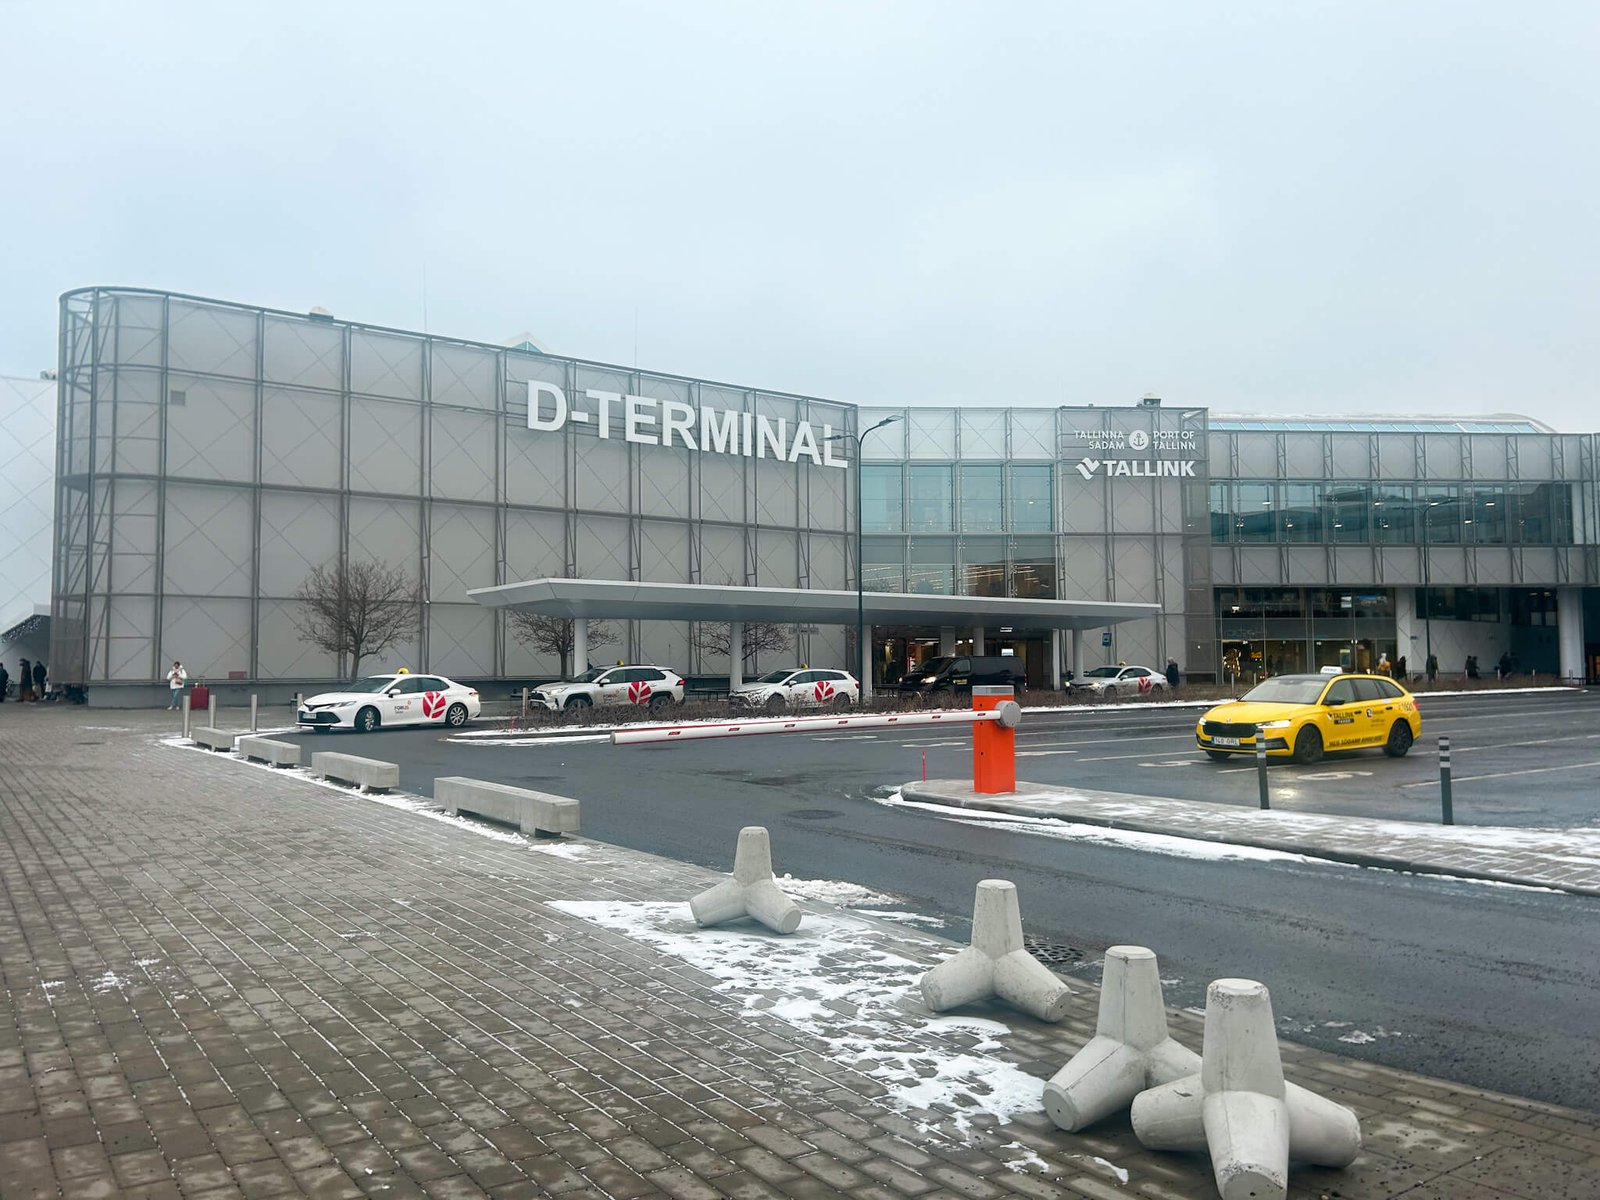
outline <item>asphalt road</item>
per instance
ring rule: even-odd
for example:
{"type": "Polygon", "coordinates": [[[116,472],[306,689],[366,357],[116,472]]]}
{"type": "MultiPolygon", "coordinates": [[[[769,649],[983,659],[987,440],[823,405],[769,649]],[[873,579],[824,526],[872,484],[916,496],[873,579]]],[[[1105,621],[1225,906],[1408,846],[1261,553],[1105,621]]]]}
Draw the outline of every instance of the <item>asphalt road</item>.
{"type": "MultiPolygon", "coordinates": [[[[939,918],[949,935],[964,938],[975,884],[985,877],[1011,878],[1021,891],[1026,931],[1071,960],[1057,969],[1093,978],[1100,951],[1121,941],[1149,945],[1160,953],[1169,1003],[1199,1007],[1210,978],[1239,974],[1268,982],[1283,1037],[1328,1050],[1551,1102],[1600,1110],[1593,1084],[1600,1066],[1600,900],[1297,861],[1199,860],[982,824],[880,803],[882,794],[917,773],[925,750],[930,776],[956,776],[970,768],[967,739],[900,731],[888,736],[772,737],[632,748],[585,740],[502,747],[417,729],[337,739],[340,748],[399,762],[408,787],[426,791],[435,776],[463,774],[580,797],[585,836],[727,870],[738,828],[762,823],[772,830],[777,870],[808,878],[842,879],[894,894],[912,911],[939,918]]],[[[1586,696],[1424,700],[1425,742],[1399,763],[1374,751],[1332,756],[1315,767],[1273,767],[1276,807],[1427,819],[1435,810],[1434,772],[1433,738],[1449,731],[1456,745],[1457,819],[1500,824],[1588,824],[1596,818],[1600,706],[1586,696]]],[[[1028,717],[1020,747],[1019,776],[1039,782],[1254,805],[1254,769],[1209,763],[1192,746],[1193,711],[1168,709],[1028,717]]],[[[319,749],[336,739],[304,735],[319,749]]]]}

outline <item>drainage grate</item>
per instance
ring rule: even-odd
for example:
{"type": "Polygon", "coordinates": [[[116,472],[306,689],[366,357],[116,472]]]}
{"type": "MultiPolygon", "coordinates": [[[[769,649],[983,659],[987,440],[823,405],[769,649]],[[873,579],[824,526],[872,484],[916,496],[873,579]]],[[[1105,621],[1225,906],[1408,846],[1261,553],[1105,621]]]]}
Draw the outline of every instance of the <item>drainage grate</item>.
{"type": "Polygon", "coordinates": [[[1048,964],[1061,964],[1082,962],[1085,957],[1084,950],[1064,944],[1045,941],[1025,935],[1023,940],[1025,949],[1042,962],[1048,964]]]}
{"type": "Polygon", "coordinates": [[[818,821],[832,819],[842,815],[841,810],[819,809],[801,809],[791,811],[783,815],[789,818],[808,821],[818,821]]]}

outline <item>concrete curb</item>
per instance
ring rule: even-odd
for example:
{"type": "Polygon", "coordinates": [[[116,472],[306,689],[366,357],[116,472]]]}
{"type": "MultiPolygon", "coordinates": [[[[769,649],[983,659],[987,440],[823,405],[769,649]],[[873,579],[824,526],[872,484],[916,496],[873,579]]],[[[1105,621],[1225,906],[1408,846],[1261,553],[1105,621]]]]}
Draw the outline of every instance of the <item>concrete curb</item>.
{"type": "MultiPolygon", "coordinates": [[[[1363,867],[1536,888],[1591,897],[1600,897],[1600,888],[1479,869],[1475,870],[1392,855],[1334,849],[1310,843],[1247,835],[1225,837],[1204,831],[1178,829],[1162,823],[1073,812],[1041,813],[1037,808],[1010,803],[1002,796],[957,796],[927,786],[938,781],[910,781],[901,787],[902,798],[916,802],[995,812],[1033,818],[1047,817],[1073,823],[1229,845],[1237,845],[1299,855],[1363,867]]],[[[1019,783],[1018,791],[1047,795],[1052,789],[1019,783]]]]}

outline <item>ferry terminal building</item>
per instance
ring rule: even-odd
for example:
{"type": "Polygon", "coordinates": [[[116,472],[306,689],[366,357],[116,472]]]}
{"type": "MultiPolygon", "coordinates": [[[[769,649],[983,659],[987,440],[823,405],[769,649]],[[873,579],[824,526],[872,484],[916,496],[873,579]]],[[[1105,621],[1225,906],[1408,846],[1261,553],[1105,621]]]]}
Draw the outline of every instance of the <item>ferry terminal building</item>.
{"type": "Polygon", "coordinates": [[[1403,657],[1417,674],[1431,652],[1449,676],[1474,655],[1487,675],[1504,653],[1523,671],[1593,681],[1600,673],[1600,435],[1559,433],[1524,417],[1226,417],[1160,402],[1051,408],[865,406],[546,355],[531,345],[503,346],[144,289],[95,287],[61,299],[50,664],[55,680],[88,687],[92,704],[149,703],[174,657],[208,681],[302,689],[342,677],[345,666],[298,639],[292,597],[310,568],[345,557],[409,566],[424,587],[419,637],[384,659],[474,683],[549,678],[557,667],[510,636],[504,609],[521,604],[567,614],[582,582],[635,582],[638,605],[584,610],[611,619],[622,639],[591,657],[655,663],[697,676],[733,670],[692,648],[689,620],[777,620],[792,630],[791,661],[853,668],[854,621],[836,594],[867,593],[872,680],[880,687],[933,654],[969,651],[1018,655],[1036,686],[1084,664],[1179,662],[1189,678],[1238,678],[1403,657]],[[856,563],[857,486],[863,553],[856,563]]]}

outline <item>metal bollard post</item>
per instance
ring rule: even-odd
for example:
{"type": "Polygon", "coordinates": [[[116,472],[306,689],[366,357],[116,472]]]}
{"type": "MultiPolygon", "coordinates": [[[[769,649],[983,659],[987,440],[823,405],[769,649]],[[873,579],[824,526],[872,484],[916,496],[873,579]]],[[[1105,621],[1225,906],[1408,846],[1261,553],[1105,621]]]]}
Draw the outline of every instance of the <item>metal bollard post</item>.
{"type": "Polygon", "coordinates": [[[1439,757],[1442,815],[1442,824],[1453,825],[1453,816],[1450,738],[1446,735],[1439,738],[1439,757]]]}
{"type": "Polygon", "coordinates": [[[209,696],[208,715],[209,727],[215,730],[218,726],[216,717],[218,699],[216,692],[212,691],[209,696]]]}
{"type": "Polygon", "coordinates": [[[525,685],[521,690],[521,719],[524,726],[528,723],[529,716],[530,688],[525,685]]]}
{"type": "Polygon", "coordinates": [[[1265,729],[1258,725],[1256,729],[1256,740],[1255,744],[1258,779],[1259,807],[1264,810],[1270,809],[1265,729]]]}
{"type": "Polygon", "coordinates": [[[190,738],[191,702],[190,695],[185,691],[182,696],[181,702],[182,708],[182,730],[184,739],[190,738]]]}
{"type": "Polygon", "coordinates": [[[251,702],[250,730],[252,735],[258,731],[258,698],[257,694],[251,693],[251,702]]]}

